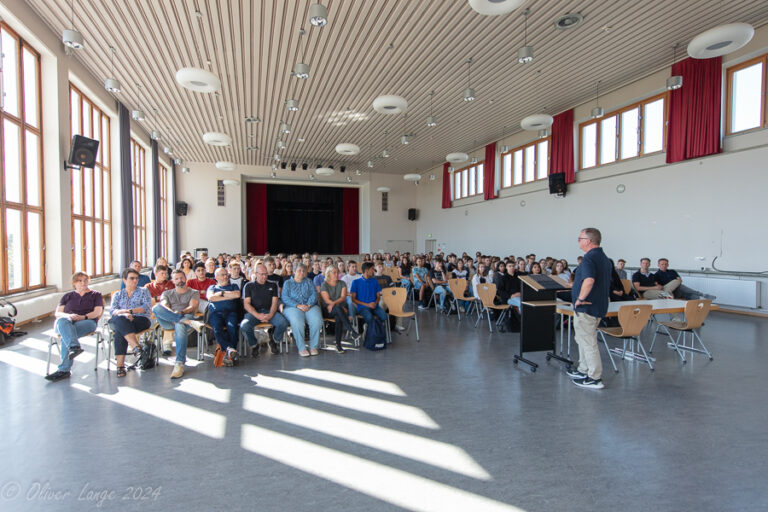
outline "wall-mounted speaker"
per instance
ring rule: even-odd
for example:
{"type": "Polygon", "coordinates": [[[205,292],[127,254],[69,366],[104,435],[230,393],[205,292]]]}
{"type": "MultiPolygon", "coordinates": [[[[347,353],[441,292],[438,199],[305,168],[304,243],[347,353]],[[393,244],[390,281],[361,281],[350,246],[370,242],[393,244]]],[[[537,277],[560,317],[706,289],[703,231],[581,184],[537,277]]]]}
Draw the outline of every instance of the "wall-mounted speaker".
{"type": "Polygon", "coordinates": [[[93,168],[96,162],[96,158],[99,146],[99,141],[85,137],[81,135],[74,135],[72,142],[71,149],[67,163],[84,168],[93,168]]]}
{"type": "Polygon", "coordinates": [[[176,215],[179,216],[186,216],[188,212],[188,203],[182,201],[178,201],[176,204],[176,215]]]}
{"type": "Polygon", "coordinates": [[[408,220],[414,221],[417,220],[417,209],[413,208],[409,208],[411,209],[408,209],[408,220]]]}
{"type": "Polygon", "coordinates": [[[567,187],[565,180],[565,173],[554,173],[549,175],[549,190],[550,194],[556,194],[563,197],[566,195],[567,187]]]}

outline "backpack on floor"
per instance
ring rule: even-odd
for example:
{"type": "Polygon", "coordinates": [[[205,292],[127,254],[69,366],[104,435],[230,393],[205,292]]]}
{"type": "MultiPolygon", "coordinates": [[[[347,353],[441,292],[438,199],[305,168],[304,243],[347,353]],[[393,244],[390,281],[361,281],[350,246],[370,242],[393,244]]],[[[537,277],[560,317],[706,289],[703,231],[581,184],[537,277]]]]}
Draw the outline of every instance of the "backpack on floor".
{"type": "Polygon", "coordinates": [[[385,326],[379,319],[374,317],[371,323],[368,324],[364,345],[366,349],[375,351],[385,349],[386,347],[386,337],[385,326]]]}
{"type": "Polygon", "coordinates": [[[5,343],[6,340],[13,337],[26,335],[27,333],[23,331],[15,331],[15,323],[16,321],[14,317],[17,315],[17,309],[13,304],[3,299],[0,299],[0,344],[5,343]]]}
{"type": "Polygon", "coordinates": [[[157,358],[157,348],[155,344],[146,340],[141,343],[142,353],[140,358],[130,367],[142,370],[147,370],[155,367],[157,358]]]}

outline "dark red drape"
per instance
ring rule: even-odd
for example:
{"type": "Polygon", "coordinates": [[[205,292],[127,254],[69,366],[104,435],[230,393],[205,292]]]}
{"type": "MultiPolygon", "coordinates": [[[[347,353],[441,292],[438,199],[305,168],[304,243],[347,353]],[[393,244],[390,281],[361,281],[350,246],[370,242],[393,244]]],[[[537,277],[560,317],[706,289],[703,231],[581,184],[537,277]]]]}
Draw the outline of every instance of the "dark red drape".
{"type": "Polygon", "coordinates": [[[446,161],[443,165],[442,200],[442,208],[444,209],[452,207],[451,196],[450,184],[450,180],[451,176],[448,170],[451,165],[446,161]]]}
{"type": "Polygon", "coordinates": [[[249,183],[246,186],[247,220],[247,250],[261,256],[268,250],[267,198],[267,184],[249,183]]]}
{"type": "Polygon", "coordinates": [[[565,182],[568,184],[574,183],[575,179],[574,160],[573,130],[574,118],[574,111],[571,109],[555,116],[552,128],[551,141],[550,174],[565,173],[565,182]]]}
{"type": "Polygon", "coordinates": [[[495,178],[496,150],[496,142],[494,142],[485,146],[484,177],[484,200],[496,199],[495,178]]]}
{"type": "Polygon", "coordinates": [[[359,254],[359,189],[355,188],[344,188],[342,199],[342,254],[359,254]]]}
{"type": "Polygon", "coordinates": [[[689,58],[672,65],[672,75],[680,75],[683,79],[683,87],[670,92],[666,163],[671,163],[721,152],[720,141],[721,92],[722,57],[707,59],[697,59],[689,58]]]}

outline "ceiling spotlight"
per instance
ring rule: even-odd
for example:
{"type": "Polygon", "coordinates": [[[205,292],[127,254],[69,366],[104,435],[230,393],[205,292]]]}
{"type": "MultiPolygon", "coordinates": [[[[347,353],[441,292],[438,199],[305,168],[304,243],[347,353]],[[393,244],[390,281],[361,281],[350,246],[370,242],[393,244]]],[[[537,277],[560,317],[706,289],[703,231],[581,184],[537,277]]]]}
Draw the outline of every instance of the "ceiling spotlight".
{"type": "Polygon", "coordinates": [[[145,115],[143,111],[139,109],[135,110],[134,109],[131,113],[132,119],[136,121],[141,121],[145,120],[145,115]]]}
{"type": "Polygon", "coordinates": [[[390,157],[390,153],[385,149],[386,150],[383,150],[381,155],[383,158],[387,158],[390,157]]]}
{"type": "Polygon", "coordinates": [[[318,27],[322,27],[326,25],[328,20],[327,21],[328,12],[327,8],[321,4],[314,4],[310,6],[309,13],[309,22],[314,26],[318,27]]]}
{"type": "Polygon", "coordinates": [[[373,168],[374,166],[373,161],[369,160],[368,162],[367,160],[367,165],[369,168],[373,168]]]}
{"type": "Polygon", "coordinates": [[[175,165],[179,165],[183,162],[182,161],[180,158],[174,158],[173,160],[173,164],[175,165]]]}
{"type": "Polygon", "coordinates": [[[259,146],[255,145],[253,146],[249,146],[246,148],[250,151],[257,151],[259,150],[259,146]]]}
{"type": "Polygon", "coordinates": [[[283,161],[282,163],[281,161],[280,168],[284,170],[287,168],[287,162],[283,161]]]}
{"type": "Polygon", "coordinates": [[[170,155],[173,151],[172,147],[168,146],[166,146],[163,148],[163,152],[167,155],[170,155]]]}
{"type": "MultiPolygon", "coordinates": [[[[666,79],[666,86],[667,90],[675,90],[681,88],[683,84],[683,77],[680,75],[673,75],[666,79]]],[[[674,66],[676,59],[676,52],[679,46],[679,43],[676,43],[673,47],[673,57],[672,66],[674,66]]]]}
{"type": "Polygon", "coordinates": [[[299,137],[298,139],[297,137],[297,142],[301,143],[305,142],[306,139],[303,137],[299,137]]]}
{"type": "Polygon", "coordinates": [[[295,173],[297,166],[297,165],[295,162],[290,164],[291,171],[294,171],[295,173]]]}
{"type": "Polygon", "coordinates": [[[603,117],[605,112],[603,108],[599,104],[599,86],[600,82],[598,79],[596,86],[596,105],[591,111],[591,118],[595,119],[603,117]]]}
{"type": "Polygon", "coordinates": [[[190,168],[188,167],[182,167],[181,172],[184,174],[189,174],[190,172],[190,168]]]}
{"type": "Polygon", "coordinates": [[[478,162],[479,161],[477,157],[472,157],[470,161],[471,164],[477,164],[478,162]]]}
{"type": "Polygon", "coordinates": [[[276,161],[280,161],[280,155],[277,153],[276,152],[273,156],[273,159],[276,161]]]}
{"type": "Polygon", "coordinates": [[[272,178],[276,178],[277,175],[276,172],[272,171],[274,172],[271,172],[270,177],[272,178]]]}
{"type": "Polygon", "coordinates": [[[277,142],[277,147],[280,151],[281,150],[286,148],[286,143],[283,141],[281,140],[277,142]]]}
{"type": "Polygon", "coordinates": [[[299,109],[299,105],[297,100],[293,99],[289,99],[284,102],[288,111],[298,111],[299,109]]]}
{"type": "Polygon", "coordinates": [[[472,60],[470,57],[467,61],[468,67],[468,86],[464,93],[463,100],[466,102],[471,102],[476,98],[474,89],[471,86],[471,68],[472,60]]]}
{"type": "Polygon", "coordinates": [[[549,136],[549,130],[547,129],[540,129],[538,133],[538,137],[541,139],[545,138],[549,136]]]}
{"type": "Polygon", "coordinates": [[[355,170],[355,175],[359,176],[363,173],[358,169],[355,170]]]}
{"type": "Polygon", "coordinates": [[[570,29],[575,27],[583,21],[584,17],[580,13],[576,12],[577,13],[569,13],[559,17],[554,24],[556,29],[563,30],[570,29]]]}
{"type": "Polygon", "coordinates": [[[257,123],[261,122],[261,119],[259,117],[255,116],[248,116],[246,117],[245,118],[245,122],[248,123],[257,123]]]}
{"type": "MultiPolygon", "coordinates": [[[[116,79],[111,77],[106,79],[104,85],[106,90],[113,93],[119,93],[121,90],[121,86],[120,82],[116,79]]],[[[110,58],[110,63],[111,73],[114,77],[114,56],[116,49],[110,45],[109,49],[111,53],[110,58]]]]}
{"type": "Polygon", "coordinates": [[[346,180],[351,183],[352,180],[351,177],[347,176],[346,180]]]}
{"type": "Polygon", "coordinates": [[[308,64],[302,63],[297,63],[294,67],[293,73],[295,77],[301,79],[305,79],[309,78],[310,68],[308,64]]]}
{"type": "Polygon", "coordinates": [[[340,171],[341,173],[345,173],[346,170],[346,166],[342,166],[344,165],[340,166],[340,171]]]}
{"type": "Polygon", "coordinates": [[[518,62],[522,64],[529,63],[533,61],[533,47],[527,45],[527,26],[528,16],[530,13],[530,9],[525,9],[523,13],[525,19],[524,26],[525,26],[524,33],[524,45],[519,49],[518,54],[518,62]]]}
{"type": "Polygon", "coordinates": [[[408,145],[410,142],[410,136],[409,134],[405,134],[401,136],[401,144],[406,145],[408,145]]]}
{"type": "Polygon", "coordinates": [[[150,132],[150,136],[151,140],[157,140],[161,138],[161,135],[159,131],[155,130],[154,130],[150,132]]]}
{"type": "Polygon", "coordinates": [[[84,40],[82,34],[73,28],[74,29],[64,29],[62,32],[62,41],[65,46],[76,50],[83,48],[84,44],[84,40]]]}
{"type": "Polygon", "coordinates": [[[437,124],[434,116],[433,115],[433,101],[434,91],[430,91],[430,115],[427,117],[426,124],[429,127],[435,127],[437,124]]]}
{"type": "Polygon", "coordinates": [[[292,131],[291,130],[290,124],[283,122],[280,126],[280,132],[284,134],[288,134],[292,131]]]}
{"type": "Polygon", "coordinates": [[[301,166],[302,170],[307,170],[308,168],[308,164],[303,162],[301,166]]]}
{"type": "Polygon", "coordinates": [[[436,175],[434,174],[430,174],[429,177],[430,181],[435,181],[436,179],[436,175]]]}
{"type": "Polygon", "coordinates": [[[272,170],[275,171],[278,169],[278,165],[275,163],[273,163],[272,166],[272,170]]]}

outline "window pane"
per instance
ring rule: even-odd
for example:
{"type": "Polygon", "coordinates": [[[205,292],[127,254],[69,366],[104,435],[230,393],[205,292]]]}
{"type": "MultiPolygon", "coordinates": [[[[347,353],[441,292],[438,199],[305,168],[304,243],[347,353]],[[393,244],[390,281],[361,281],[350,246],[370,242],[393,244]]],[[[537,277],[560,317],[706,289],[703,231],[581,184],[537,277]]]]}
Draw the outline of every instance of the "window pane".
{"type": "Polygon", "coordinates": [[[37,89],[38,91],[37,61],[36,56],[31,52],[25,48],[22,56],[23,66],[24,94],[24,110],[25,122],[35,127],[39,127],[38,110],[38,102],[37,89]]]}
{"type": "Polygon", "coordinates": [[[33,212],[27,212],[27,232],[29,249],[28,256],[29,282],[29,287],[37,286],[42,284],[42,231],[41,214],[33,212]]]}
{"type": "Polygon", "coordinates": [[[21,212],[10,208],[6,210],[6,241],[8,268],[8,283],[9,289],[15,289],[22,288],[24,284],[23,271],[24,250],[22,237],[21,212]]]}
{"type": "Polygon", "coordinates": [[[532,145],[525,148],[525,182],[533,181],[535,178],[535,146],[532,145]]]}
{"type": "Polygon", "coordinates": [[[760,126],[761,98],[761,91],[763,72],[763,62],[756,64],[737,71],[732,74],[731,124],[731,131],[736,132],[760,126]]]}
{"type": "Polygon", "coordinates": [[[71,169],[72,177],[72,211],[76,214],[83,214],[82,199],[82,177],[83,169],[71,169]]]}
{"type": "Polygon", "coordinates": [[[87,221],[84,223],[85,233],[86,271],[89,275],[93,275],[93,258],[94,252],[93,247],[94,243],[93,236],[93,224],[91,221],[87,221]]]}
{"type": "Polygon", "coordinates": [[[103,244],[104,246],[108,242],[103,232],[103,227],[102,223],[97,222],[95,225],[95,239],[100,242],[94,244],[95,254],[95,275],[100,275],[104,273],[103,269],[102,260],[103,257],[102,252],[103,244]]]}
{"type": "Polygon", "coordinates": [[[2,76],[2,88],[4,96],[3,101],[3,108],[6,112],[15,116],[19,116],[19,105],[18,76],[18,44],[16,39],[8,32],[2,30],[2,67],[3,71],[2,76]]]}
{"type": "Polygon", "coordinates": [[[481,195],[484,191],[484,164],[479,164],[477,167],[477,193],[481,195]]]}
{"type": "Polygon", "coordinates": [[[71,94],[70,108],[71,126],[71,135],[81,134],[80,129],[80,95],[72,89],[71,94]]]}
{"type": "Polygon", "coordinates": [[[548,141],[541,141],[537,146],[537,179],[542,179],[547,177],[548,173],[549,164],[548,159],[548,141]]]}
{"type": "Polygon", "coordinates": [[[27,198],[27,204],[34,206],[41,206],[40,166],[39,165],[39,139],[37,135],[27,130],[25,134],[26,140],[25,148],[26,152],[26,176],[27,198]]]}
{"type": "Polygon", "coordinates": [[[617,120],[616,116],[612,116],[601,121],[600,134],[600,163],[605,164],[613,162],[616,160],[616,128],[617,120]]]}
{"type": "Polygon", "coordinates": [[[664,122],[664,99],[662,98],[644,105],[643,132],[643,153],[646,154],[661,151],[663,150],[664,122]]]}
{"type": "Polygon", "coordinates": [[[454,197],[456,198],[460,198],[461,196],[461,173],[459,172],[455,172],[455,176],[454,197]]]}
{"type": "Polygon", "coordinates": [[[110,155],[109,124],[109,119],[104,115],[102,118],[102,128],[99,148],[98,151],[101,161],[106,167],[111,168],[110,161],[109,163],[110,155]]]}
{"type": "Polygon", "coordinates": [[[514,162],[513,171],[514,184],[521,184],[523,181],[522,177],[523,175],[523,150],[517,150],[514,154],[514,162]]]}
{"type": "Polygon", "coordinates": [[[468,171],[465,169],[462,173],[462,197],[467,197],[468,195],[468,171]]]}
{"type": "Polygon", "coordinates": [[[468,183],[469,191],[469,195],[475,195],[476,193],[476,168],[472,166],[469,170],[469,185],[468,183]]]}
{"type": "Polygon", "coordinates": [[[596,165],[596,150],[597,124],[593,123],[583,127],[582,132],[581,141],[582,163],[581,168],[588,168],[596,165]]]}
{"type": "Polygon", "coordinates": [[[74,268],[78,271],[82,271],[84,267],[83,266],[82,254],[83,250],[82,225],[82,220],[75,219],[73,223],[73,239],[74,261],[74,268]]]}
{"type": "Polygon", "coordinates": [[[102,186],[101,182],[102,176],[102,171],[97,168],[93,170],[94,183],[93,187],[94,201],[94,217],[98,218],[102,218],[102,186]]]}
{"type": "Polygon", "coordinates": [[[5,176],[5,195],[7,201],[21,202],[21,184],[20,153],[20,138],[19,127],[15,124],[6,119],[3,124],[4,128],[4,155],[3,153],[5,176]]]}
{"type": "Polygon", "coordinates": [[[111,242],[111,224],[105,224],[104,229],[104,258],[105,266],[104,273],[111,273],[112,269],[112,265],[111,242]]]}
{"type": "Polygon", "coordinates": [[[620,136],[621,158],[624,159],[637,156],[638,152],[638,144],[639,112],[638,108],[621,113],[621,132],[620,136]]]}
{"type": "Polygon", "coordinates": [[[512,185],[512,153],[506,153],[503,158],[503,170],[502,187],[508,187],[512,185]]]}
{"type": "Polygon", "coordinates": [[[93,169],[87,168],[83,169],[84,187],[84,215],[93,217],[93,169]]]}
{"type": "Polygon", "coordinates": [[[103,182],[102,180],[103,191],[102,195],[104,208],[103,217],[105,220],[109,220],[111,211],[110,203],[111,199],[110,182],[109,175],[107,171],[103,171],[103,182]]]}

